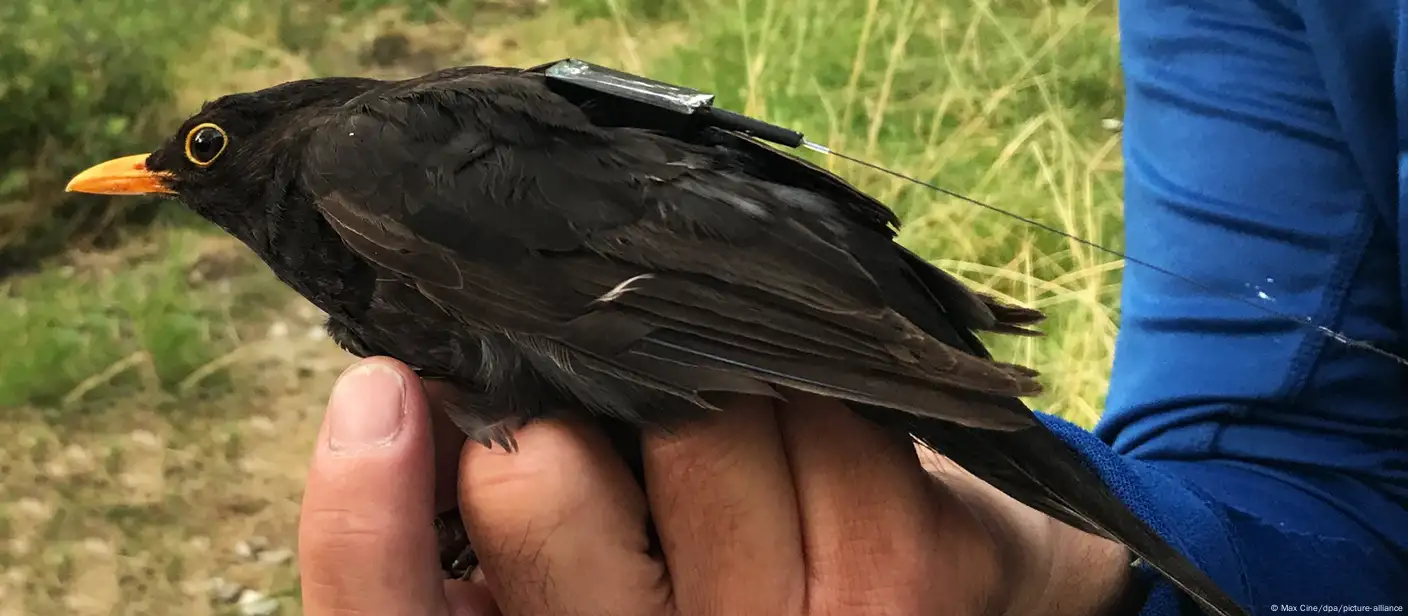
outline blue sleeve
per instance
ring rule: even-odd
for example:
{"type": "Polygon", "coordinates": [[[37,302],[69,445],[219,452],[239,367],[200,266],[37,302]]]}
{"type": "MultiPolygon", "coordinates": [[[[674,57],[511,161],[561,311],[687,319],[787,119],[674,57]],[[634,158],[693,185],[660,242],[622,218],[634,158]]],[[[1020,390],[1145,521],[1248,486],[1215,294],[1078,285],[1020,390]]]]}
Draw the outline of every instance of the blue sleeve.
{"type": "MultiPolygon", "coordinates": [[[[1121,325],[1106,413],[1093,435],[1052,417],[1043,420],[1085,455],[1125,502],[1254,612],[1268,614],[1281,605],[1408,605],[1408,371],[1392,360],[1346,346],[1308,327],[1269,314],[1240,299],[1331,328],[1402,355],[1406,349],[1400,176],[1399,96],[1407,96],[1395,0],[1123,0],[1120,7],[1122,58],[1125,75],[1126,246],[1129,254],[1235,295],[1233,299],[1135,264],[1125,265],[1121,325]]],[[[1197,613],[1169,584],[1157,582],[1142,613],[1150,616],[1197,613]]]]}

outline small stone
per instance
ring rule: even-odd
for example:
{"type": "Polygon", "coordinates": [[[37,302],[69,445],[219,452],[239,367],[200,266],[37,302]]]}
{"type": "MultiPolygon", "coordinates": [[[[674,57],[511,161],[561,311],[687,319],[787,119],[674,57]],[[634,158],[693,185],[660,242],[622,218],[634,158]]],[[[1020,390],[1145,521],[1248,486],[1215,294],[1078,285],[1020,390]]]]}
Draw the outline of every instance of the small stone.
{"type": "Polygon", "coordinates": [[[241,616],[271,616],[278,612],[280,605],[277,599],[268,597],[258,591],[251,589],[245,589],[239,596],[237,603],[241,616]]]}
{"type": "Polygon", "coordinates": [[[276,321],[269,326],[268,337],[272,339],[284,339],[288,337],[290,329],[288,323],[283,321],[276,321]]]}
{"type": "Polygon", "coordinates": [[[1101,128],[1107,131],[1114,132],[1122,131],[1123,121],[1115,118],[1105,118],[1100,121],[1101,128]]]}
{"type": "Polygon", "coordinates": [[[277,429],[275,423],[270,417],[263,415],[255,415],[248,420],[250,429],[265,434],[273,434],[277,429]]]}
{"type": "Polygon", "coordinates": [[[210,579],[208,589],[212,598],[219,602],[228,604],[234,602],[241,597],[246,589],[238,583],[230,581],[220,577],[210,579]]]}
{"type": "Polygon", "coordinates": [[[25,583],[29,579],[28,571],[21,567],[15,567],[8,570],[5,574],[5,578],[8,583],[17,587],[25,583]]]}
{"type": "Polygon", "coordinates": [[[248,474],[256,474],[268,472],[272,467],[267,461],[250,458],[242,458],[237,462],[237,466],[241,472],[248,474]]]}
{"type": "Polygon", "coordinates": [[[264,551],[259,553],[258,558],[261,563],[271,565],[280,565],[292,560],[294,556],[294,551],[285,548],[264,551]]]}
{"type": "Polygon", "coordinates": [[[256,560],[260,553],[266,550],[269,545],[267,538],[260,536],[254,536],[237,542],[234,547],[234,551],[237,556],[246,560],[256,560]]]}
{"type": "Polygon", "coordinates": [[[129,436],[129,440],[136,445],[151,449],[158,449],[161,445],[161,440],[157,435],[149,431],[142,429],[132,431],[129,436]]]}
{"type": "Polygon", "coordinates": [[[22,513],[27,517],[37,520],[44,520],[49,518],[53,513],[53,509],[43,501],[35,498],[27,497],[18,500],[15,505],[16,510],[22,513]]]}
{"type": "Polygon", "coordinates": [[[88,469],[92,467],[94,463],[94,457],[87,449],[75,444],[71,444],[64,449],[64,457],[72,464],[81,469],[88,469]]]}
{"type": "Polygon", "coordinates": [[[58,460],[54,460],[44,464],[44,470],[47,475],[52,478],[59,479],[67,478],[70,473],[70,467],[64,462],[58,460]]]}
{"type": "Polygon", "coordinates": [[[257,556],[257,552],[251,544],[246,540],[239,540],[234,547],[234,552],[236,556],[244,560],[254,560],[257,556]]]}
{"type": "Polygon", "coordinates": [[[113,546],[107,541],[103,539],[94,537],[90,537],[83,540],[81,544],[84,550],[95,556],[106,556],[114,554],[113,546]]]}

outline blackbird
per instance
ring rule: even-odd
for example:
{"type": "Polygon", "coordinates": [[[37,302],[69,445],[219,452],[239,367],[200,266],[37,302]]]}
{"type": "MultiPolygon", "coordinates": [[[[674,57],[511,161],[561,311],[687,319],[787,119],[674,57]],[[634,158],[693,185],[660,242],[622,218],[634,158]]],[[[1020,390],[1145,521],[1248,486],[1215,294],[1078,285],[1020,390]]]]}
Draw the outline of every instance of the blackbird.
{"type": "Polygon", "coordinates": [[[172,195],[249,246],[281,280],[327,313],[330,335],[351,354],[392,356],[457,392],[447,413],[470,438],[514,449],[513,430],[558,408],[582,409],[603,421],[636,428],[667,427],[718,410],[719,395],[742,394],[782,398],[795,389],[841,399],[860,414],[932,448],[1023,503],[1084,531],[1116,540],[1182,588],[1210,613],[1227,616],[1246,613],[1206,575],[1126,508],[1072,449],[1041,425],[1020,398],[1040,392],[1035,370],[993,360],[975,331],[1031,335],[1042,314],[979,294],[894,241],[899,221],[890,209],[823,169],[737,132],[656,116],[617,99],[564,89],[544,76],[544,67],[457,67],[402,81],[341,77],[301,80],[210,101],[154,152],[119,158],[88,169],[70,181],[71,192],[172,195]]]}

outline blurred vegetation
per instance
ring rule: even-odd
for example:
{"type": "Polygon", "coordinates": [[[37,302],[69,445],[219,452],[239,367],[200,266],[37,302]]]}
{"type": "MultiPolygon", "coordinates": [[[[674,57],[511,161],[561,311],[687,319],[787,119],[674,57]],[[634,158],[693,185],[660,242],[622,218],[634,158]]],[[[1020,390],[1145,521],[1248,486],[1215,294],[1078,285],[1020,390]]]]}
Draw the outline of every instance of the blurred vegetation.
{"type": "MultiPolygon", "coordinates": [[[[100,0],[43,0],[0,3],[0,120],[0,224],[0,277],[67,249],[115,239],[113,231],[125,224],[152,222],[162,204],[155,200],[116,199],[63,193],[62,188],[72,173],[112,156],[143,151],[168,133],[170,123],[190,110],[176,108],[176,91],[186,86],[176,73],[206,59],[210,42],[221,31],[268,33],[279,53],[299,53],[319,47],[337,22],[315,12],[316,2],[268,0],[100,0]]],[[[349,9],[369,10],[392,3],[344,0],[349,9]]],[[[221,59],[219,64],[259,62],[259,52],[221,59]]],[[[418,2],[415,11],[429,18],[435,2],[418,2]]]]}
{"type": "Polygon", "coordinates": [[[6,145],[0,156],[0,269],[55,252],[83,234],[98,232],[123,219],[150,217],[151,205],[128,202],[94,203],[103,200],[68,198],[61,194],[62,185],[73,172],[114,152],[134,150],[151,133],[153,116],[165,112],[171,96],[166,64],[191,37],[185,22],[170,19],[169,13],[177,4],[169,1],[166,10],[137,10],[138,2],[87,2],[82,0],[4,3],[0,8],[0,104],[0,142],[6,145]]]}
{"type": "MultiPolygon", "coordinates": [[[[167,0],[55,0],[0,7],[0,107],[0,138],[10,146],[0,157],[0,266],[64,261],[98,242],[107,251],[132,241],[168,245],[165,235],[141,231],[146,223],[211,229],[175,205],[62,193],[63,183],[78,169],[113,156],[148,149],[205,99],[317,74],[412,75],[446,65],[480,62],[526,65],[573,54],[717,93],[721,105],[802,130],[812,139],[1113,247],[1120,245],[1118,136],[1101,128],[1101,119],[1119,117],[1121,96],[1112,3],[957,0],[335,0],[263,0],[220,0],[191,4],[167,0]]],[[[907,222],[901,240],[976,285],[1049,312],[1046,340],[993,339],[998,355],[1043,369],[1051,389],[1040,405],[1088,424],[1099,412],[1115,327],[1119,264],[1059,236],[839,159],[811,156],[892,205],[907,222]]],[[[188,287],[183,267],[199,257],[165,256],[112,280],[81,272],[65,279],[52,271],[1,284],[0,293],[20,298],[0,308],[0,336],[26,349],[0,358],[0,406],[63,402],[116,364],[146,352],[146,383],[165,391],[238,343],[223,333],[206,295],[188,287]]],[[[140,372],[134,363],[95,392],[119,395],[140,372]]]]}
{"type": "MultiPolygon", "coordinates": [[[[1102,126],[1102,120],[1122,117],[1122,91],[1112,3],[909,0],[698,0],[677,4],[696,39],[650,65],[651,75],[717,93],[718,104],[797,129],[836,150],[877,163],[1115,249],[1122,245],[1120,137],[1102,126]]],[[[1103,402],[1116,327],[1120,261],[1012,218],[857,165],[808,153],[808,157],[838,172],[895,209],[906,223],[900,241],[976,286],[1048,313],[1043,339],[988,338],[998,356],[1041,369],[1049,392],[1034,402],[1038,407],[1088,425],[1097,420],[1103,402]]]]}
{"type": "MultiPolygon", "coordinates": [[[[0,340],[20,352],[8,353],[0,361],[0,409],[31,403],[47,409],[80,409],[89,392],[100,391],[108,400],[130,394],[137,388],[153,391],[191,388],[188,378],[242,340],[236,316],[248,318],[284,291],[253,263],[223,241],[215,251],[201,233],[174,229],[141,242],[128,244],[122,252],[94,255],[60,267],[47,268],[35,274],[0,282],[0,340]]],[[[198,382],[204,386],[223,381],[217,378],[198,382]]]]}
{"type": "MultiPolygon", "coordinates": [[[[107,157],[147,150],[207,98],[320,74],[408,76],[459,63],[530,65],[571,55],[715,92],[721,105],[804,131],[810,138],[1078,235],[1119,247],[1121,215],[1119,136],[1101,124],[1122,114],[1113,0],[37,0],[0,5],[0,220],[0,424],[13,436],[0,453],[0,615],[233,614],[235,607],[208,598],[209,580],[219,576],[278,598],[286,614],[297,614],[297,575],[291,564],[268,566],[233,554],[236,541],[256,534],[292,548],[303,467],[329,383],[350,360],[317,330],[319,315],[271,276],[243,247],[175,205],[63,194],[69,175],[107,157]]],[[[1049,391],[1032,404],[1089,426],[1100,414],[1113,351],[1121,261],[1007,217],[834,158],[810,156],[895,207],[906,221],[900,240],[973,285],[1049,313],[1043,339],[992,338],[998,357],[1039,368],[1049,391]]]]}

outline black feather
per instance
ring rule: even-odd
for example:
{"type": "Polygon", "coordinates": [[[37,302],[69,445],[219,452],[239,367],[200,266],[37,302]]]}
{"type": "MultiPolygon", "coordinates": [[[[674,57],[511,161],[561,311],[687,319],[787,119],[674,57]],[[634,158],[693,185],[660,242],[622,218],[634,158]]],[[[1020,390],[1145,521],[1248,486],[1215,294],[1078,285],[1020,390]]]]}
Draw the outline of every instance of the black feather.
{"type": "Polygon", "coordinates": [[[651,123],[601,100],[554,91],[538,71],[464,66],[401,82],[344,79],[310,80],[219,100],[207,106],[148,161],[191,207],[249,244],[284,281],[330,314],[329,328],[341,346],[358,355],[391,354],[459,393],[450,415],[474,439],[513,448],[512,429],[558,408],[583,408],[615,426],[667,425],[712,410],[710,394],[737,393],[778,397],[788,387],[843,399],[868,418],[908,433],[1018,500],[1075,527],[1120,541],[1218,616],[1246,613],[1200,570],[1129,511],[1070,448],[1041,426],[1019,398],[1040,392],[1034,370],[993,360],[977,336],[979,330],[1032,336],[1042,313],[979,294],[893,241],[899,222],[892,211],[825,170],[736,133],[678,122],[651,123]],[[188,165],[180,152],[186,130],[200,122],[221,123],[230,135],[230,152],[207,168],[188,165]]]}

